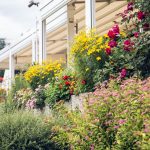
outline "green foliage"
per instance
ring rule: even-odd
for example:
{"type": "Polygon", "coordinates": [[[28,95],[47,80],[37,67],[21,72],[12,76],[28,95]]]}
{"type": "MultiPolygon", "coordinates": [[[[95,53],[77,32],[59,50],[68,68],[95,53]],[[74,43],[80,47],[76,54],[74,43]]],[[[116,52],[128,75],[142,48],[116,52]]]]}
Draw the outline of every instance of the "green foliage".
{"type": "Polygon", "coordinates": [[[75,90],[76,84],[76,83],[75,79],[71,70],[67,69],[65,70],[60,75],[57,79],[56,79],[54,83],[50,83],[50,84],[45,86],[48,88],[45,88],[46,102],[47,103],[51,106],[52,106],[57,102],[61,100],[68,101],[70,100],[72,93],[73,95],[75,90]]]}
{"type": "Polygon", "coordinates": [[[3,150],[9,149],[14,150],[30,150],[28,149],[37,150],[55,150],[57,149],[54,143],[52,143],[50,138],[51,136],[51,127],[43,121],[42,117],[40,116],[35,116],[31,113],[27,112],[16,112],[12,114],[4,114],[0,116],[0,149],[3,150]]]}
{"type": "Polygon", "coordinates": [[[25,89],[29,87],[29,85],[27,81],[25,79],[22,73],[21,73],[17,75],[16,75],[14,80],[13,83],[12,88],[11,86],[11,91],[9,91],[10,95],[12,95],[12,99],[13,98],[16,92],[22,89],[25,89]]]}

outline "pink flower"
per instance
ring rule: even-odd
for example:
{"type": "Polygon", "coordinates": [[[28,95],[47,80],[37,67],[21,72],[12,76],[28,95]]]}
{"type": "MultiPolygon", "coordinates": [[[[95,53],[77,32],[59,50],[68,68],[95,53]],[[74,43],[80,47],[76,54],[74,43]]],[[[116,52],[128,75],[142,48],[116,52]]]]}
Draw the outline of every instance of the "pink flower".
{"type": "Polygon", "coordinates": [[[118,129],[120,127],[118,126],[114,126],[114,129],[118,129]]]}
{"type": "Polygon", "coordinates": [[[139,32],[135,32],[134,35],[134,37],[138,38],[139,36],[139,32]]]}
{"type": "Polygon", "coordinates": [[[121,70],[120,76],[121,78],[125,78],[127,73],[127,70],[125,68],[121,70]]]}
{"type": "Polygon", "coordinates": [[[30,100],[26,103],[26,107],[30,109],[31,109],[35,108],[36,104],[35,100],[30,100]]]}
{"type": "Polygon", "coordinates": [[[116,25],[118,24],[114,25],[112,29],[115,35],[116,35],[120,34],[120,30],[118,25],[116,25]]]}
{"type": "Polygon", "coordinates": [[[130,41],[132,40],[129,39],[127,40],[125,40],[124,43],[124,50],[126,51],[130,51],[133,47],[134,43],[130,41]]]}
{"type": "Polygon", "coordinates": [[[111,54],[111,48],[106,48],[106,54],[109,55],[111,54]]]}
{"type": "Polygon", "coordinates": [[[107,44],[112,48],[117,46],[117,42],[113,40],[112,40],[107,44]]]}
{"type": "Polygon", "coordinates": [[[122,119],[121,119],[117,122],[121,125],[122,125],[126,123],[126,120],[122,119]]]}
{"type": "Polygon", "coordinates": [[[141,11],[140,10],[137,14],[138,19],[141,20],[145,18],[145,13],[141,11]]]}
{"type": "Polygon", "coordinates": [[[95,148],[94,149],[94,145],[93,143],[90,147],[90,150],[94,150],[95,148]]]}

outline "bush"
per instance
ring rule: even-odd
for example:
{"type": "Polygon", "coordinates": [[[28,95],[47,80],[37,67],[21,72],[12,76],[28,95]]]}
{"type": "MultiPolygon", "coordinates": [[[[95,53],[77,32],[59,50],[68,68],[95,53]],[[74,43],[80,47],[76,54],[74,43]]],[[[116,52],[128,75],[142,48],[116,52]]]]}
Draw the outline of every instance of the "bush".
{"type": "Polygon", "coordinates": [[[99,81],[103,82],[103,81],[113,77],[114,78],[120,78],[122,79],[126,77],[136,76],[140,78],[144,78],[149,76],[150,74],[150,43],[149,45],[150,36],[148,31],[150,26],[149,13],[150,13],[149,6],[150,2],[143,0],[145,1],[136,0],[135,3],[129,2],[126,9],[123,13],[120,13],[117,15],[122,17],[122,21],[119,23],[121,24],[125,27],[124,30],[125,33],[123,37],[121,35],[122,33],[119,28],[118,23],[108,31],[108,34],[107,34],[109,38],[108,42],[109,48],[106,49],[106,50],[108,57],[108,61],[106,61],[104,66],[103,68],[98,70],[95,77],[97,79],[99,76],[99,81]]]}
{"type": "Polygon", "coordinates": [[[51,127],[43,121],[42,117],[40,116],[35,116],[31,113],[27,112],[16,112],[12,114],[4,114],[0,116],[0,149],[3,150],[9,149],[14,150],[30,150],[28,149],[37,150],[41,149],[46,150],[55,150],[57,149],[54,143],[52,143],[50,138],[51,136],[51,127]]]}
{"type": "Polygon", "coordinates": [[[26,81],[23,74],[21,73],[17,75],[16,74],[15,79],[12,86],[13,93],[17,92],[19,90],[28,88],[29,86],[28,82],[26,81]]]}
{"type": "Polygon", "coordinates": [[[106,59],[105,51],[103,50],[108,47],[107,40],[108,42],[108,38],[106,36],[102,36],[102,37],[96,34],[96,32],[92,31],[87,34],[87,33],[82,31],[76,36],[72,45],[71,52],[71,58],[73,58],[73,67],[75,71],[76,76],[80,83],[82,80],[86,81],[86,86],[82,87],[81,84],[79,87],[78,85],[79,91],[83,92],[92,91],[94,86],[93,76],[94,76],[96,69],[101,69],[103,66],[106,59]],[[86,87],[86,90],[85,88],[86,87]]]}
{"type": "Polygon", "coordinates": [[[59,75],[62,70],[62,65],[60,63],[56,62],[52,62],[48,63],[44,63],[41,65],[37,64],[30,67],[29,68],[25,74],[24,73],[25,78],[30,84],[30,85],[34,91],[39,85],[41,85],[43,86],[49,82],[52,82],[53,79],[59,75]]]}
{"type": "Polygon", "coordinates": [[[75,94],[76,82],[75,76],[74,75],[72,71],[68,69],[67,69],[63,71],[60,75],[55,81],[56,82],[51,83],[48,85],[46,86],[49,87],[45,89],[46,100],[46,104],[47,103],[52,106],[57,102],[61,100],[68,101],[70,100],[71,96],[71,95],[75,94]]]}
{"type": "Polygon", "coordinates": [[[54,116],[55,123],[52,129],[56,136],[53,137],[53,140],[57,143],[63,144],[67,145],[68,144],[70,148],[75,149],[94,149],[98,150],[111,149],[117,150],[128,149],[139,149],[148,150],[150,146],[150,121],[149,123],[150,117],[150,78],[144,81],[138,81],[133,78],[125,81],[121,84],[115,81],[116,80],[111,80],[109,84],[106,83],[102,85],[92,94],[89,97],[84,105],[83,114],[79,111],[71,111],[66,108],[60,103],[55,107],[54,116]]]}

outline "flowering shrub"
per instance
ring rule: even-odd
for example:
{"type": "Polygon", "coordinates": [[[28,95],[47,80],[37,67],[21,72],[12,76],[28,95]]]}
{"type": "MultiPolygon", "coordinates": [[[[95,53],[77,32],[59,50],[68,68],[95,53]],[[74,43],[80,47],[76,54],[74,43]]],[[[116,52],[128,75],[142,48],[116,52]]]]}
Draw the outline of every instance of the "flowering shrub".
{"type": "Polygon", "coordinates": [[[45,86],[48,88],[45,88],[46,102],[47,103],[52,106],[57,102],[61,100],[67,101],[70,100],[71,96],[71,95],[75,94],[76,83],[76,79],[75,78],[70,70],[68,71],[69,70],[64,70],[64,72],[58,77],[54,83],[50,83],[50,84],[45,86]]]}
{"type": "Polygon", "coordinates": [[[30,108],[34,108],[35,106],[36,105],[32,106],[28,104],[30,104],[30,102],[36,101],[34,94],[34,92],[29,88],[25,89],[22,89],[16,92],[14,97],[13,100],[14,103],[16,108],[18,109],[22,108],[26,108],[26,107],[30,108]]]}
{"type": "Polygon", "coordinates": [[[38,64],[36,65],[31,66],[24,75],[26,80],[30,83],[31,87],[34,89],[38,87],[38,85],[44,85],[48,83],[49,82],[50,82],[61,73],[62,69],[62,65],[59,62],[55,61],[57,62],[44,63],[41,65],[38,64]]]}
{"type": "Polygon", "coordinates": [[[149,17],[150,12],[148,8],[150,7],[145,4],[150,2],[142,2],[137,0],[135,3],[131,2],[128,3],[126,10],[123,13],[117,14],[122,17],[122,21],[121,22],[125,27],[124,32],[125,32],[123,36],[121,36],[121,32],[118,25],[119,23],[114,25],[114,27],[108,31],[109,43],[108,41],[109,48],[106,48],[106,53],[108,57],[108,61],[106,61],[103,69],[98,71],[95,78],[99,77],[101,82],[110,78],[118,78],[122,79],[126,77],[129,77],[134,75],[138,77],[148,77],[150,73],[150,58],[149,60],[150,55],[150,51],[149,47],[150,47],[149,41],[150,39],[149,32],[147,32],[148,26],[150,24],[149,17]],[[147,26],[146,28],[144,27],[147,26]]]}
{"type": "Polygon", "coordinates": [[[110,83],[106,83],[97,88],[95,92],[87,99],[84,105],[84,112],[82,113],[78,111],[71,111],[66,108],[60,103],[55,106],[54,117],[49,119],[49,123],[53,121],[55,122],[52,130],[56,136],[52,137],[55,142],[65,146],[69,145],[70,149],[94,149],[98,150],[111,149],[119,150],[126,149],[149,149],[150,145],[150,121],[150,113],[149,115],[150,107],[150,77],[146,80],[142,81],[131,78],[132,79],[125,80],[122,84],[118,84],[115,80],[111,80],[110,83]]]}
{"type": "Polygon", "coordinates": [[[93,75],[95,74],[95,70],[98,69],[102,68],[106,58],[105,55],[105,49],[108,48],[108,38],[107,36],[103,36],[103,37],[97,35],[95,32],[92,31],[88,33],[84,32],[80,32],[75,38],[72,46],[71,53],[71,58],[72,56],[74,61],[73,64],[74,70],[76,71],[76,75],[78,79],[82,81],[82,80],[89,81],[87,82],[86,83],[86,87],[85,91],[82,91],[82,89],[79,89],[79,91],[84,92],[91,90],[92,90],[94,84],[93,79],[93,75]]]}

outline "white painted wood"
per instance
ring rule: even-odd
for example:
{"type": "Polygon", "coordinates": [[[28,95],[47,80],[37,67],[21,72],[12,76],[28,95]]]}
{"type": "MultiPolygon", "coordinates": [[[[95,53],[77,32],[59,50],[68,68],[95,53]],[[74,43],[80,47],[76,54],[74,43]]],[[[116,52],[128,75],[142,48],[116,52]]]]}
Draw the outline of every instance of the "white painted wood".
{"type": "Polygon", "coordinates": [[[2,88],[6,90],[7,92],[9,88],[9,69],[5,69],[4,76],[2,84],[2,88]]]}
{"type": "Polygon", "coordinates": [[[9,60],[9,87],[11,88],[13,78],[14,80],[15,72],[15,59],[14,54],[13,56],[11,51],[10,49],[9,60]]]}
{"type": "Polygon", "coordinates": [[[68,63],[71,46],[74,38],[75,32],[75,27],[74,29],[75,24],[74,20],[75,10],[75,6],[73,4],[69,4],[71,5],[68,5],[67,10],[67,63],[68,63]]]}
{"type": "Polygon", "coordinates": [[[32,63],[33,65],[36,61],[36,42],[35,35],[33,35],[32,40],[32,63]]]}
{"type": "Polygon", "coordinates": [[[39,62],[38,61],[38,42],[37,35],[35,34],[33,34],[32,41],[32,64],[39,62]]]}
{"type": "Polygon", "coordinates": [[[86,28],[89,29],[91,29],[95,27],[96,23],[96,20],[95,13],[96,15],[95,2],[96,4],[95,0],[85,0],[85,14],[86,22],[85,20],[86,24],[86,28]]]}
{"type": "Polygon", "coordinates": [[[39,25],[39,63],[42,64],[44,60],[45,62],[46,59],[46,20],[42,20],[44,21],[40,20],[39,25]]]}
{"type": "Polygon", "coordinates": [[[67,5],[67,0],[52,0],[48,2],[47,0],[47,3],[44,4],[46,5],[44,5],[40,8],[41,16],[42,20],[44,20],[48,18],[50,16],[55,13],[60,9],[66,5],[67,5]]]}

